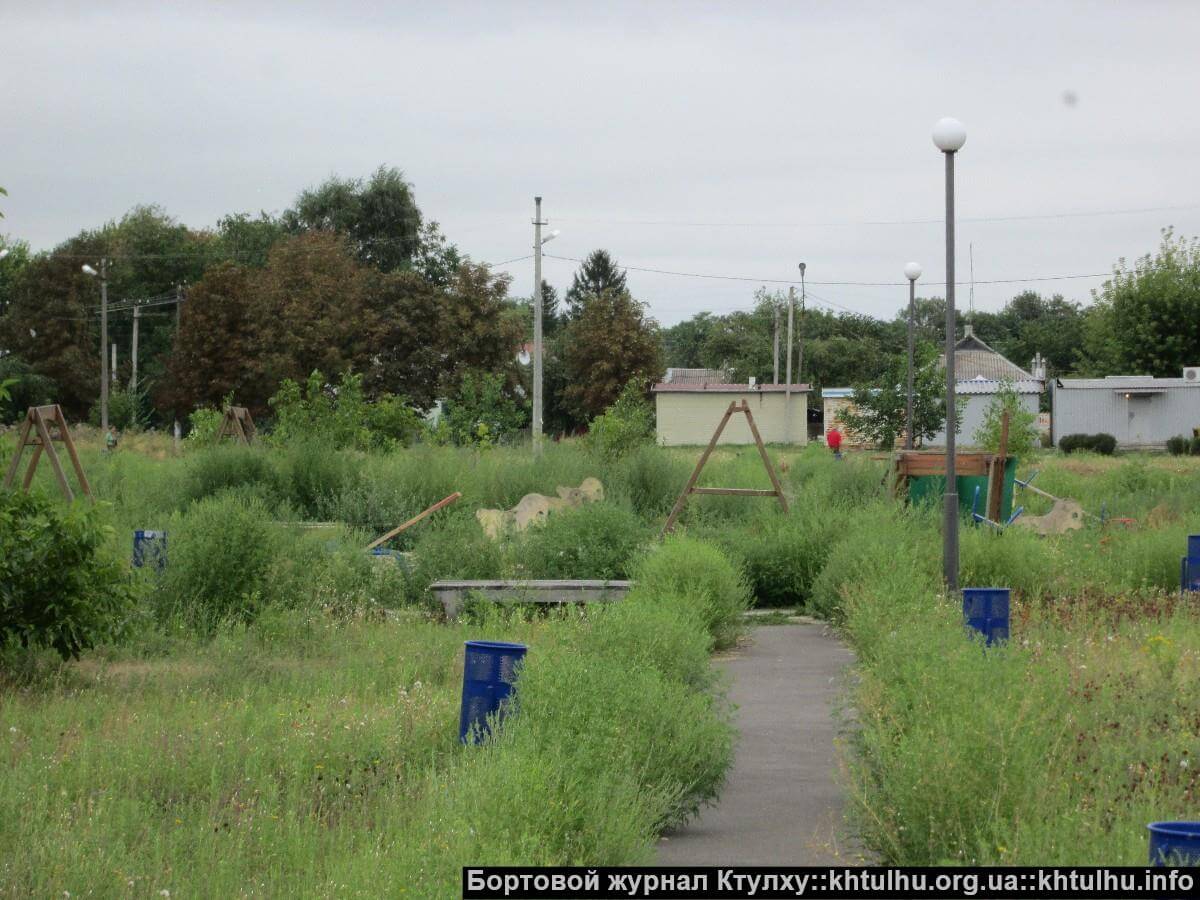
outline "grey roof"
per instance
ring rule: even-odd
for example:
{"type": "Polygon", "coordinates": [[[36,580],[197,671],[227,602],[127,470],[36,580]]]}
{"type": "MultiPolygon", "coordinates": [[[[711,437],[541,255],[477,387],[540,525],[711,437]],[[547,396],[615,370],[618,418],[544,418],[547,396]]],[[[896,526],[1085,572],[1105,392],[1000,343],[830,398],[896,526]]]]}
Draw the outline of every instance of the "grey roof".
{"type": "Polygon", "coordinates": [[[729,382],[729,373],[721,369],[691,368],[667,368],[663,383],[670,384],[705,384],[712,383],[717,384],[729,382]]]}
{"type": "MultiPolygon", "coordinates": [[[[785,393],[788,386],[781,384],[760,384],[750,385],[745,383],[739,384],[699,384],[659,383],[652,388],[652,392],[659,393],[696,393],[705,392],[728,393],[785,393]]],[[[808,384],[799,383],[791,385],[791,391],[795,393],[808,393],[812,387],[808,384]]]]}
{"type": "Polygon", "coordinates": [[[1200,387],[1200,383],[1179,378],[1156,378],[1152,376],[1109,376],[1102,378],[1058,379],[1056,384],[1059,389],[1092,389],[1125,390],[1176,388],[1186,387],[1191,388],[1200,387]]]}
{"type": "MultiPolygon", "coordinates": [[[[968,324],[965,329],[964,337],[955,344],[955,372],[956,382],[972,381],[977,378],[997,382],[1007,380],[1015,382],[1030,381],[1039,381],[1032,374],[1013,363],[992,348],[974,334],[972,326],[968,324]]],[[[945,353],[939,357],[939,366],[945,367],[945,353]]]]}
{"type": "Polygon", "coordinates": [[[955,393],[967,395],[992,394],[999,392],[1003,386],[1010,385],[1017,394],[1040,394],[1045,390],[1044,383],[1039,379],[1015,380],[994,380],[977,377],[966,381],[956,378],[955,393]]]}

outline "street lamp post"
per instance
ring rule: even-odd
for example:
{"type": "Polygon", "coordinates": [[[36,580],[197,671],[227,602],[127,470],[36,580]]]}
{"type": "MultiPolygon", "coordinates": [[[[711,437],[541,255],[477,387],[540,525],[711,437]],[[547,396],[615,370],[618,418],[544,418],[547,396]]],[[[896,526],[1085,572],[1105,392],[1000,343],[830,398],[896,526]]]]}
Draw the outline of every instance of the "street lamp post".
{"type": "Polygon", "coordinates": [[[907,365],[906,426],[905,449],[910,450],[914,448],[913,412],[914,378],[915,326],[915,283],[922,273],[922,267],[917,262],[910,262],[905,266],[904,273],[909,282],[909,296],[907,342],[907,365]]]}
{"type": "Polygon", "coordinates": [[[959,512],[956,479],[955,445],[956,441],[956,392],[954,351],[956,340],[955,301],[954,212],[954,155],[966,143],[965,127],[954,118],[943,118],[934,125],[932,137],[937,148],[943,152],[945,162],[946,294],[945,370],[946,374],[946,484],[944,518],[944,577],[948,591],[952,594],[958,591],[959,552],[958,539],[959,512]]]}
{"type": "Polygon", "coordinates": [[[100,350],[101,372],[101,431],[106,434],[108,429],[109,368],[108,363],[107,294],[107,258],[101,258],[99,271],[85,263],[81,268],[85,274],[94,277],[99,276],[101,287],[101,333],[100,350]]]}

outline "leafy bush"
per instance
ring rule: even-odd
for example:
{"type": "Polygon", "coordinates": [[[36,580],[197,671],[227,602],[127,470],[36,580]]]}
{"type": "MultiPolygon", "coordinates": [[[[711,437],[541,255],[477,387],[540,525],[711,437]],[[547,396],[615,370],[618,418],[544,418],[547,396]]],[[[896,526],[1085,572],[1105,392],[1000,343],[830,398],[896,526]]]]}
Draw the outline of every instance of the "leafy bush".
{"type": "Polygon", "coordinates": [[[283,457],[281,476],[283,496],[303,515],[313,518],[320,518],[325,510],[336,502],[336,498],[357,485],[360,479],[360,470],[352,454],[336,450],[322,440],[302,439],[294,442],[283,457]]]}
{"type": "MultiPolygon", "coordinates": [[[[215,442],[218,431],[224,419],[224,412],[220,409],[202,407],[193,411],[189,416],[189,430],[186,440],[191,444],[199,446],[208,446],[215,442]]],[[[227,398],[226,408],[232,398],[227,398]]]]}
{"type": "Polygon", "coordinates": [[[1191,450],[1192,439],[1184,435],[1180,435],[1169,438],[1166,442],[1166,448],[1169,453],[1176,456],[1189,454],[1191,450]]]}
{"type": "Polygon", "coordinates": [[[513,438],[526,423],[526,411],[506,392],[504,378],[501,374],[468,372],[464,377],[458,392],[447,405],[447,410],[440,424],[447,439],[460,446],[491,446],[513,438]]]}
{"type": "Polygon", "coordinates": [[[1200,456],[1200,434],[1191,439],[1190,444],[1190,454],[1194,456],[1200,456]]]}
{"type": "Polygon", "coordinates": [[[1005,381],[986,407],[981,424],[974,433],[973,438],[978,446],[994,452],[999,452],[1003,416],[1007,411],[1009,418],[1009,427],[1007,437],[1007,453],[1019,457],[1027,457],[1034,447],[1038,436],[1036,427],[1037,413],[1024,407],[1011,381],[1005,381]]]}
{"type": "Polygon", "coordinates": [[[157,586],[158,613],[163,620],[175,620],[204,634],[210,633],[224,620],[252,621],[264,603],[269,590],[269,573],[273,562],[282,545],[282,533],[272,522],[262,500],[245,492],[228,491],[202,500],[170,525],[169,561],[157,586]]]}
{"type": "Polygon", "coordinates": [[[185,498],[192,500],[198,500],[231,488],[251,487],[257,489],[262,497],[269,497],[278,490],[279,478],[269,455],[258,448],[229,443],[224,445],[209,447],[189,455],[186,461],[185,498]]]}
{"type": "Polygon", "coordinates": [[[124,616],[136,594],[121,564],[104,549],[112,530],[101,524],[102,514],[96,507],[77,504],[65,508],[40,495],[0,491],[0,643],[12,641],[24,647],[51,647],[64,658],[78,657],[80,652],[115,634],[124,616]]]}
{"type": "Polygon", "coordinates": [[[530,578],[608,579],[625,577],[640,546],[649,536],[646,527],[633,511],[613,503],[599,502],[554,512],[542,523],[531,527],[522,534],[514,551],[521,571],[530,578]]]}
{"type": "Polygon", "coordinates": [[[1101,433],[1097,434],[1072,434],[1063,436],[1059,441],[1059,449],[1066,454],[1081,450],[1091,451],[1102,455],[1112,455],[1116,447],[1116,438],[1110,434],[1101,433]]]}
{"type": "Polygon", "coordinates": [[[764,511],[739,527],[715,529],[712,539],[729,550],[733,557],[742,561],[757,606],[802,606],[807,603],[813,582],[823,567],[837,535],[846,527],[830,510],[804,505],[785,515],[777,510],[764,511]]]}
{"type": "Polygon", "coordinates": [[[644,379],[634,379],[627,383],[616,401],[602,414],[591,420],[585,440],[585,446],[600,458],[610,461],[618,460],[639,448],[655,442],[655,410],[646,398],[646,383],[644,379]]]}
{"type": "Polygon", "coordinates": [[[634,568],[638,594],[658,601],[665,605],[682,605],[688,615],[698,617],[717,648],[729,647],[735,643],[742,630],[742,615],[750,604],[750,592],[744,576],[735,563],[716,546],[684,535],[676,535],[668,538],[659,548],[643,557],[634,568]]]}
{"type": "Polygon", "coordinates": [[[369,433],[371,447],[407,447],[412,445],[420,435],[423,425],[423,420],[404,398],[389,393],[381,396],[367,407],[367,428],[369,433]]]}
{"type": "Polygon", "coordinates": [[[657,518],[667,515],[687,480],[690,470],[688,462],[659,447],[651,445],[638,447],[623,457],[612,469],[609,487],[612,492],[626,498],[640,515],[649,518],[657,518]]]}

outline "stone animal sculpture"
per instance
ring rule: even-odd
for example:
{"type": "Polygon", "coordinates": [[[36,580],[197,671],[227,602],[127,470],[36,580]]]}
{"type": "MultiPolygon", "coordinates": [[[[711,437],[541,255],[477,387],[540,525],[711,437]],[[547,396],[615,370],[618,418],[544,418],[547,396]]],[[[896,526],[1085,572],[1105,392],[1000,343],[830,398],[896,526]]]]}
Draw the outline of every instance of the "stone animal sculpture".
{"type": "Polygon", "coordinates": [[[526,495],[510,510],[488,509],[476,510],[476,517],[488,538],[495,539],[508,530],[524,531],[532,523],[545,521],[552,511],[580,506],[586,503],[603,500],[604,494],[601,482],[594,477],[584,478],[579,487],[558,486],[556,498],[534,493],[526,495]]]}
{"type": "Polygon", "coordinates": [[[1050,511],[1042,516],[1022,516],[1012,524],[1036,531],[1040,535],[1061,534],[1071,530],[1077,530],[1084,527],[1085,512],[1080,504],[1073,499],[1056,499],[1050,511]]]}

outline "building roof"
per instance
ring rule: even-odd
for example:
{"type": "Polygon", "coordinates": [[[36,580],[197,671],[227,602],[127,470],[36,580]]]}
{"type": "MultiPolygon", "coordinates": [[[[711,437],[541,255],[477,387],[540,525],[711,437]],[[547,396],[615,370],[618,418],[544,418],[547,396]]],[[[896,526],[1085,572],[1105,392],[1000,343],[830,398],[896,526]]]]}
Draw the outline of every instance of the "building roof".
{"type": "Polygon", "coordinates": [[[1056,387],[1060,389],[1101,389],[1117,391],[1160,390],[1165,388],[1198,387],[1200,383],[1179,378],[1156,378],[1152,376],[1107,376],[1102,378],[1056,379],[1056,387]]]}
{"type": "Polygon", "coordinates": [[[1039,379],[1015,380],[995,380],[978,377],[968,380],[956,380],[955,390],[957,394],[970,395],[984,395],[997,393],[1006,385],[1010,386],[1018,394],[1041,394],[1044,389],[1044,383],[1039,379]]]}
{"type": "Polygon", "coordinates": [[[821,390],[821,397],[829,399],[846,399],[852,397],[854,389],[850,387],[828,387],[821,390]]]}
{"type": "MultiPolygon", "coordinates": [[[[787,389],[787,385],[765,384],[690,384],[668,383],[658,383],[652,388],[652,392],[659,393],[749,393],[757,392],[766,393],[784,393],[787,389]]],[[[806,393],[811,390],[811,386],[807,384],[794,384],[790,386],[793,393],[806,393]]]]}
{"type": "MultiPolygon", "coordinates": [[[[980,378],[987,381],[998,382],[1002,381],[1025,382],[1041,381],[1032,374],[1013,363],[993,349],[973,333],[973,328],[969,323],[965,328],[964,336],[955,344],[955,377],[957,383],[968,382],[980,378]]],[[[939,357],[939,366],[945,367],[945,353],[939,357]]]]}
{"type": "Polygon", "coordinates": [[[663,383],[672,384],[703,384],[712,383],[716,384],[727,383],[729,379],[729,373],[720,369],[692,368],[667,368],[663,383]]]}

